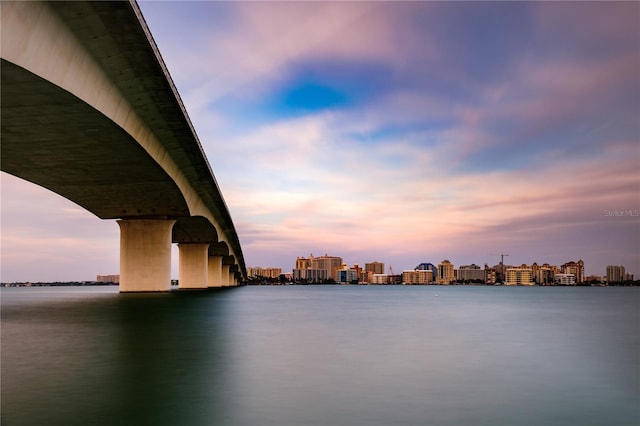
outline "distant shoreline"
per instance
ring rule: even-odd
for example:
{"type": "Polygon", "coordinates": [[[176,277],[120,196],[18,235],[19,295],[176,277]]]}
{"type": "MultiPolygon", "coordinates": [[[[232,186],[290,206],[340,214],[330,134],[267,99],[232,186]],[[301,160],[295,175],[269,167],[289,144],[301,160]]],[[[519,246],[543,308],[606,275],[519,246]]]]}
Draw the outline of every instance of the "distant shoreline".
{"type": "Polygon", "coordinates": [[[75,286],[118,286],[118,283],[105,282],[89,281],[71,281],[67,282],[22,282],[0,283],[0,287],[59,287],[66,286],[64,287],[75,286]]]}
{"type": "MultiPolygon", "coordinates": [[[[364,284],[366,283],[354,284],[324,283],[313,284],[291,283],[249,283],[250,286],[275,286],[286,285],[309,286],[329,285],[334,286],[346,285],[351,286],[405,286],[409,287],[422,286],[475,286],[498,287],[640,287],[640,280],[635,280],[632,282],[601,284],[551,285],[514,285],[469,283],[465,284],[461,283],[453,283],[445,285],[441,284],[364,284]]],[[[0,283],[0,288],[35,287],[70,287],[93,286],[119,286],[119,283],[111,283],[91,281],[72,281],[70,282],[22,282],[0,283]]],[[[172,285],[177,285],[177,282],[172,282],[172,285]]]]}

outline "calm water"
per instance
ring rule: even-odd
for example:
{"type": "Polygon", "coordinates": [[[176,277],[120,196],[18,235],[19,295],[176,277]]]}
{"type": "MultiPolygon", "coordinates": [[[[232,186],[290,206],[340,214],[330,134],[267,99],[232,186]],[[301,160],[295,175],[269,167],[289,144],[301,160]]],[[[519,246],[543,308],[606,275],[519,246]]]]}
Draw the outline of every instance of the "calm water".
{"type": "Polygon", "coordinates": [[[2,289],[1,382],[2,425],[396,425],[636,425],[640,423],[640,288],[583,288],[348,286],[286,286],[282,287],[247,287],[209,292],[176,292],[168,294],[118,294],[114,287],[2,289]]]}

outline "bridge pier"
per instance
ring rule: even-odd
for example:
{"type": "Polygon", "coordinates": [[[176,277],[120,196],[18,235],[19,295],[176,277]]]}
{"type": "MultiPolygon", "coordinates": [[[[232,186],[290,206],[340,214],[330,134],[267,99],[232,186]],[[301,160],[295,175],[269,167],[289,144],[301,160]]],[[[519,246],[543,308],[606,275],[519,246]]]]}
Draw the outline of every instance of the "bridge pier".
{"type": "Polygon", "coordinates": [[[172,230],[175,220],[159,219],[125,219],[116,221],[120,228],[120,281],[119,288],[120,292],[148,292],[169,291],[171,287],[171,250],[172,230]]]}
{"type": "Polygon", "coordinates": [[[178,243],[179,255],[179,289],[206,289],[208,285],[208,250],[209,244],[197,243],[178,243]]]}
{"type": "Polygon", "coordinates": [[[222,287],[222,256],[210,256],[208,259],[208,287],[222,287]]]}
{"type": "Polygon", "coordinates": [[[221,285],[222,287],[226,287],[230,286],[229,279],[230,274],[229,273],[230,265],[222,265],[221,276],[221,285]]]}
{"type": "Polygon", "coordinates": [[[235,273],[233,272],[229,272],[229,286],[236,286],[237,284],[235,280],[235,273]]]}

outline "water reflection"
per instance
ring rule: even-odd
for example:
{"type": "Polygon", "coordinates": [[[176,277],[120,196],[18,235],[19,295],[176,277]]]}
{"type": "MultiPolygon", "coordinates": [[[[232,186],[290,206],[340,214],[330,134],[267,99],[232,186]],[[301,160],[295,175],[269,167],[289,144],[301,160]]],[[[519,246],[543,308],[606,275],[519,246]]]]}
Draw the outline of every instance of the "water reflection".
{"type": "Polygon", "coordinates": [[[81,300],[71,297],[49,299],[44,291],[36,302],[12,304],[3,297],[2,320],[2,424],[101,424],[198,425],[225,423],[228,415],[225,410],[226,372],[225,366],[229,361],[224,303],[217,303],[221,292],[197,293],[186,292],[166,294],[101,294],[81,300]]]}
{"type": "Polygon", "coordinates": [[[2,289],[2,424],[15,425],[342,425],[566,425],[639,424],[640,293],[637,289],[593,288],[491,288],[288,286],[277,288],[242,288],[219,291],[147,294],[29,289],[2,289]]]}
{"type": "Polygon", "coordinates": [[[151,296],[147,295],[126,295],[118,307],[119,356],[117,376],[122,393],[117,400],[130,424],[183,424],[190,425],[223,423],[226,417],[224,400],[226,365],[228,360],[224,314],[224,304],[216,303],[216,295],[190,292],[183,292],[178,294],[151,296]]]}

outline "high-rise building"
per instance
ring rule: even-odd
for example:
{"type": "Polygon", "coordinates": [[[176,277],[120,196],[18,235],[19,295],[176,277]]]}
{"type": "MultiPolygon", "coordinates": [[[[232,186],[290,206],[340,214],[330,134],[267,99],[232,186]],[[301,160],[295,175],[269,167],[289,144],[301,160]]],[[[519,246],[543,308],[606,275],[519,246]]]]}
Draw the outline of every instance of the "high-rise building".
{"type": "Polygon", "coordinates": [[[534,285],[532,270],[529,268],[507,268],[506,271],[505,285],[534,285]]]}
{"type": "Polygon", "coordinates": [[[247,267],[247,273],[248,277],[264,277],[264,272],[263,268],[259,267],[247,267]]]}
{"type": "Polygon", "coordinates": [[[247,275],[250,277],[259,278],[257,277],[264,278],[278,278],[282,273],[282,269],[280,268],[266,267],[268,268],[256,267],[247,267],[247,275]]]}
{"type": "Polygon", "coordinates": [[[584,263],[581,259],[577,262],[571,261],[566,263],[562,265],[561,270],[562,268],[562,273],[567,274],[574,274],[576,278],[576,283],[580,284],[584,282],[584,263]]]}
{"type": "Polygon", "coordinates": [[[496,276],[496,282],[503,283],[505,282],[506,270],[508,268],[512,267],[514,266],[507,265],[502,262],[499,263],[491,267],[495,272],[496,276]]]}
{"type": "Polygon", "coordinates": [[[455,281],[455,277],[454,266],[450,261],[445,259],[438,264],[438,270],[436,282],[439,284],[449,284],[454,281],[455,281]]]}
{"type": "Polygon", "coordinates": [[[326,278],[334,278],[336,270],[340,268],[342,264],[342,258],[338,257],[330,256],[326,254],[323,256],[315,257],[311,253],[308,258],[300,257],[296,258],[296,265],[295,269],[304,270],[309,269],[326,271],[326,278]]]}
{"type": "Polygon", "coordinates": [[[324,256],[316,257],[310,256],[311,264],[311,269],[319,269],[327,271],[327,277],[335,277],[336,270],[340,269],[343,263],[342,258],[340,257],[328,256],[326,253],[324,256]]]}
{"type": "Polygon", "coordinates": [[[538,262],[533,262],[531,266],[532,273],[534,281],[534,282],[538,283],[537,276],[538,278],[538,273],[540,270],[540,266],[536,263],[538,262]]]}
{"type": "Polygon", "coordinates": [[[496,282],[496,271],[495,269],[490,267],[485,262],[484,271],[484,282],[487,284],[495,284],[496,282]]]}
{"type": "Polygon", "coordinates": [[[479,280],[483,282],[485,281],[485,271],[477,265],[473,264],[471,265],[466,265],[460,266],[457,271],[456,276],[458,281],[475,281],[479,280]]]}
{"type": "Polygon", "coordinates": [[[549,268],[540,267],[536,273],[534,278],[536,283],[540,285],[552,285],[555,281],[555,274],[553,269],[549,268]]]}
{"type": "Polygon", "coordinates": [[[342,266],[338,269],[335,272],[334,278],[336,282],[345,284],[354,283],[358,283],[359,274],[358,270],[354,268],[349,268],[346,264],[342,264],[342,266]]]}
{"type": "Polygon", "coordinates": [[[438,277],[438,267],[431,263],[424,262],[413,268],[416,270],[431,270],[433,273],[433,277],[435,281],[438,277]]]}
{"type": "Polygon", "coordinates": [[[433,282],[433,272],[430,270],[411,270],[407,271],[403,271],[402,276],[402,283],[410,285],[421,285],[428,284],[433,282]]]}
{"type": "Polygon", "coordinates": [[[266,275],[270,278],[279,278],[282,274],[282,270],[281,268],[271,267],[267,267],[265,273],[266,271],[266,275]]]}
{"type": "Polygon", "coordinates": [[[313,259],[313,255],[310,255],[310,258],[298,257],[296,260],[296,264],[295,269],[307,269],[311,268],[311,264],[313,259]]]}
{"type": "Polygon", "coordinates": [[[621,265],[608,265],[606,269],[606,275],[608,283],[614,283],[623,282],[625,279],[625,267],[621,265]]]}
{"type": "Polygon", "coordinates": [[[363,276],[363,270],[356,262],[351,269],[355,270],[357,275],[356,280],[360,282],[365,280],[362,280],[363,276]]]}
{"type": "Polygon", "coordinates": [[[370,272],[374,274],[383,274],[384,272],[384,263],[375,261],[376,262],[369,263],[365,263],[365,270],[366,272],[370,272]]]}

